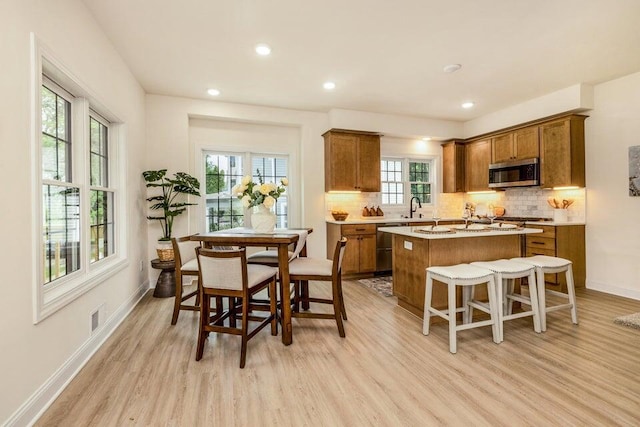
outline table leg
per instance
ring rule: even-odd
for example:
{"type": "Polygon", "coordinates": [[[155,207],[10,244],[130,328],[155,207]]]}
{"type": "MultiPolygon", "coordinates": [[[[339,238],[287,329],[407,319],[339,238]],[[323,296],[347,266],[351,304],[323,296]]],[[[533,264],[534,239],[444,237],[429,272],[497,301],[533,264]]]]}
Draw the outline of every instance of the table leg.
{"type": "Polygon", "coordinates": [[[291,320],[292,314],[292,310],[290,302],[290,287],[288,249],[288,244],[280,244],[278,247],[278,255],[280,274],[280,293],[282,321],[282,341],[284,345],[290,345],[292,342],[292,325],[291,320]]]}

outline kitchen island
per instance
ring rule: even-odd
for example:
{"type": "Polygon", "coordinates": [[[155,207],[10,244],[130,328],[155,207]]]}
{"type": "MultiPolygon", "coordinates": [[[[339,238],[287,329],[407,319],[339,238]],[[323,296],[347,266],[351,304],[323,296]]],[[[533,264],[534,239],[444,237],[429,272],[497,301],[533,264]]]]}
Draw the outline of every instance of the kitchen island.
{"type": "MultiPolygon", "coordinates": [[[[391,233],[393,237],[392,257],[393,293],[398,299],[398,305],[422,318],[424,310],[426,268],[432,266],[444,266],[457,264],[517,257],[524,255],[524,238],[525,234],[541,233],[543,230],[526,228],[502,229],[486,229],[475,231],[453,229],[448,233],[429,233],[429,227],[380,227],[380,231],[391,233]]],[[[432,305],[444,309],[447,305],[447,296],[446,285],[434,281],[432,305]]],[[[457,294],[458,304],[461,304],[461,295],[457,294]]],[[[482,298],[482,291],[476,295],[482,298]]]]}

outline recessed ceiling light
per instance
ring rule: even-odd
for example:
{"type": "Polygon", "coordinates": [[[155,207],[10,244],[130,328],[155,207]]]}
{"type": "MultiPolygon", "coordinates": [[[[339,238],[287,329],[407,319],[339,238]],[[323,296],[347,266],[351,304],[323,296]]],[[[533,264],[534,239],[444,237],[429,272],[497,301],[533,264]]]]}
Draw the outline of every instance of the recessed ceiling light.
{"type": "Polygon", "coordinates": [[[424,137],[423,136],[422,141],[430,141],[431,139],[431,137],[424,137]]]}
{"type": "Polygon", "coordinates": [[[212,88],[207,90],[207,93],[212,96],[216,96],[220,95],[220,91],[218,89],[214,89],[212,88]]]}
{"type": "Polygon", "coordinates": [[[474,105],[474,103],[470,101],[468,101],[461,104],[462,108],[468,109],[473,107],[474,105]]]}
{"type": "Polygon", "coordinates": [[[335,89],[336,85],[334,82],[328,81],[323,84],[323,88],[326,90],[331,90],[335,89]]]}
{"type": "Polygon", "coordinates": [[[462,68],[461,64],[449,64],[444,67],[443,70],[446,73],[452,73],[457,71],[462,68]]]}
{"type": "Polygon", "coordinates": [[[256,44],[255,50],[258,55],[264,56],[268,56],[271,52],[271,47],[266,44],[262,43],[257,45],[256,44]]]}

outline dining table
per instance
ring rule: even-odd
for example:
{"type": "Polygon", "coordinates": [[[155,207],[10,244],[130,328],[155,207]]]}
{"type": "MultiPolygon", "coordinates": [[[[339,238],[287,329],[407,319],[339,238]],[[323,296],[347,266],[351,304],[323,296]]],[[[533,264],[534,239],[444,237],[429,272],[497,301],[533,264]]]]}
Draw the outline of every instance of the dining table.
{"type": "MultiPolygon", "coordinates": [[[[292,308],[290,302],[290,294],[284,290],[290,290],[289,262],[290,260],[289,245],[298,244],[301,234],[305,236],[313,231],[313,228],[281,229],[276,229],[272,232],[264,233],[259,233],[247,228],[235,228],[192,235],[191,240],[200,241],[204,247],[225,246],[277,248],[280,286],[282,341],[284,345],[289,345],[293,342],[292,331],[292,308]]],[[[302,256],[306,256],[306,245],[303,245],[298,252],[302,256]]]]}

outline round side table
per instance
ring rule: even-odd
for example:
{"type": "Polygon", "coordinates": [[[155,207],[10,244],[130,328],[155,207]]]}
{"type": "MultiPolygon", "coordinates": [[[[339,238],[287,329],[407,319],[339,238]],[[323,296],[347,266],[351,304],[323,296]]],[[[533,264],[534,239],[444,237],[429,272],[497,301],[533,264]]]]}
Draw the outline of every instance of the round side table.
{"type": "Polygon", "coordinates": [[[162,270],[157,280],[153,296],[159,298],[175,297],[176,288],[175,275],[175,260],[167,261],[162,261],[157,258],[152,260],[151,261],[151,266],[155,269],[160,269],[162,270]]]}

